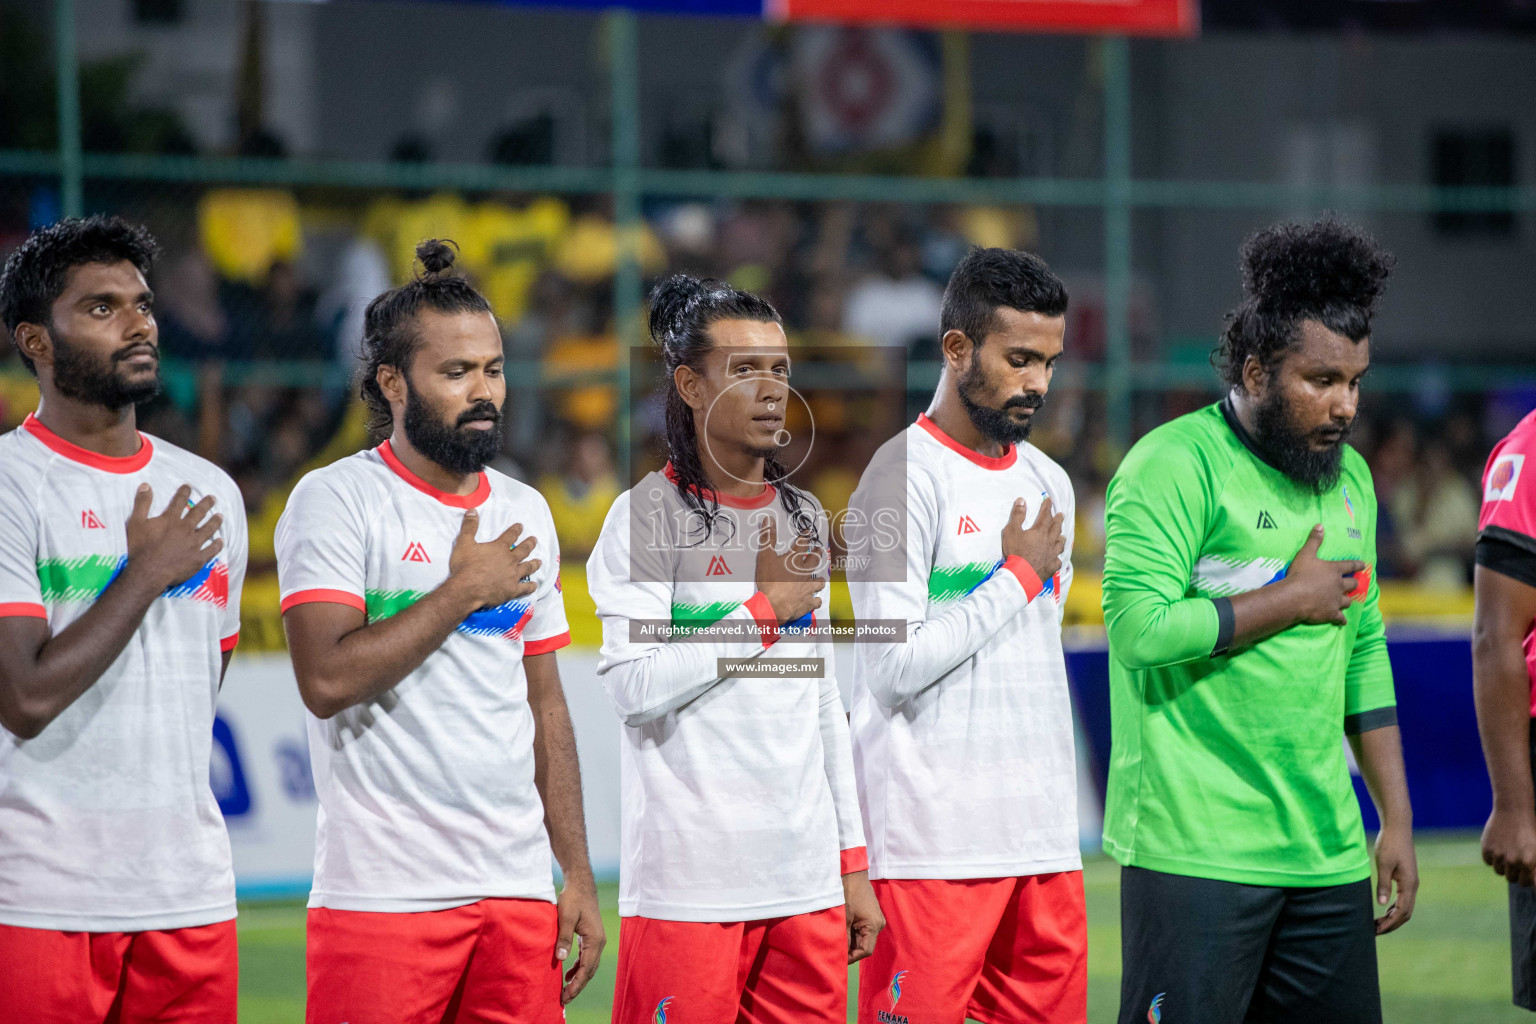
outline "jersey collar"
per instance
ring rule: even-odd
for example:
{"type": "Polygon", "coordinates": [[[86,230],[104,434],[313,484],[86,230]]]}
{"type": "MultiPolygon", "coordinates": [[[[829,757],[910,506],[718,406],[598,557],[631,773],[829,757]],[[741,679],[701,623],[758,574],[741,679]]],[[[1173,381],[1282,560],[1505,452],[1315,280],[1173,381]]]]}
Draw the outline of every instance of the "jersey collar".
{"type": "Polygon", "coordinates": [[[917,419],[916,424],[947,448],[961,455],[979,467],[990,470],[1001,470],[1009,468],[1014,465],[1017,459],[1018,445],[1010,444],[1004,454],[997,457],[985,456],[961,444],[945,432],[922,412],[917,419]]]}
{"type": "Polygon", "coordinates": [[[153,446],[150,438],[142,433],[137,433],[141,443],[138,451],[134,455],[119,457],[107,456],[86,449],[66,440],[49,429],[38,420],[34,414],[28,414],[22,425],[35,438],[52,451],[65,458],[88,467],[116,474],[127,474],[140,471],[149,463],[153,455],[153,446]]]}
{"type": "Polygon", "coordinates": [[[1266,465],[1285,475],[1284,471],[1270,459],[1251,432],[1243,424],[1233,408],[1230,394],[1220,400],[1219,407],[1222,416],[1228,426],[1241,443],[1249,452],[1266,465]]]}
{"type": "MultiPolygon", "coordinates": [[[[712,499],[721,505],[732,508],[750,510],[764,507],[772,503],[777,493],[776,488],[765,482],[763,491],[755,496],[746,498],[723,494],[713,490],[701,490],[696,487],[690,488],[695,495],[704,499],[712,499]]],[[[669,460],[663,468],[664,476],[674,484],[678,483],[676,472],[669,460]]]]}
{"type": "Polygon", "coordinates": [[[400,460],[393,450],[389,440],[385,440],[377,449],[384,463],[397,475],[409,485],[445,505],[465,509],[478,507],[488,498],[490,491],[488,477],[483,470],[479,473],[477,488],[469,495],[454,494],[443,491],[427,482],[409,470],[400,460]]]}

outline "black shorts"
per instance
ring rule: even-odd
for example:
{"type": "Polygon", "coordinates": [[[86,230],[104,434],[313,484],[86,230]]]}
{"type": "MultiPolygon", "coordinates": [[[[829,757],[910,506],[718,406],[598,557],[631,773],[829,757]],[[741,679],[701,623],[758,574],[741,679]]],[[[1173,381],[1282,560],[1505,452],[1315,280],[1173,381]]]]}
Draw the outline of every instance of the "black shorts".
{"type": "MultiPolygon", "coordinates": [[[[1513,883],[1509,884],[1509,907],[1511,946],[1513,1004],[1536,1012],[1536,890],[1513,883]]],[[[1533,771],[1533,780],[1536,780],[1536,721],[1533,721],[1530,734],[1533,771]]]]}
{"type": "Polygon", "coordinates": [[[1274,887],[1249,885],[1170,874],[1131,867],[1121,872],[1122,972],[1120,1023],[1278,1024],[1380,1024],[1382,1018],[1376,954],[1371,880],[1324,887],[1274,887]]]}

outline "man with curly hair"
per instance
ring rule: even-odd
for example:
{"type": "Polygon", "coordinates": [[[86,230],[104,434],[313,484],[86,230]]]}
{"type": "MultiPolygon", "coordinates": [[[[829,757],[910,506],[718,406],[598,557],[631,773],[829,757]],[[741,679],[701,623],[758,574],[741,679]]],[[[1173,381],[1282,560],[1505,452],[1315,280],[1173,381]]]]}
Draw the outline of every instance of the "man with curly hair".
{"type": "Polygon", "coordinates": [[[1400,927],[1412,913],[1417,884],[1409,803],[1375,574],[1376,498],[1365,460],[1347,443],[1369,359],[1371,320],[1393,260],[1357,228],[1327,218],[1309,225],[1284,224],[1258,231],[1242,247],[1245,297],[1230,317],[1215,359],[1230,390],[1223,401],[1165,424],[1133,446],[1108,489],[1104,607],[1109,640],[1113,737],[1104,834],[1104,847],[1122,866],[1122,1024],[1146,1020],[1380,1022],[1375,937],[1400,927]],[[1341,738],[1347,736],[1383,824],[1375,846],[1376,902],[1387,905],[1396,881],[1397,901],[1373,921],[1370,856],[1341,738]]]}
{"type": "Polygon", "coordinates": [[[149,275],[158,247],[144,227],[100,216],[64,220],[34,232],[8,258],[0,275],[0,320],[39,390],[38,410],[0,440],[0,999],[6,1021],[224,1024],[236,1018],[238,987],[235,884],[229,840],[209,776],[217,695],[239,633],[240,596],[247,559],[245,516],[240,491],[226,473],[200,457],[136,429],[136,407],[160,389],[160,347],[149,275]]]}

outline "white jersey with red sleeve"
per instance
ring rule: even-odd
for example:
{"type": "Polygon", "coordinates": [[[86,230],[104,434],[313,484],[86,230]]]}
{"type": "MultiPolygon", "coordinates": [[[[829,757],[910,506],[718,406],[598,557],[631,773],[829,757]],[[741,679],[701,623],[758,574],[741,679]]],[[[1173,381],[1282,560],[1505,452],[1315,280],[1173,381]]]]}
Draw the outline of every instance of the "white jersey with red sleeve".
{"type": "Polygon", "coordinates": [[[812,496],[800,491],[801,513],[791,518],[773,486],[754,499],[720,498],[719,513],[708,531],[665,472],[650,473],[613,504],[588,563],[588,585],[604,630],[598,673],[621,721],[621,916],[696,922],[748,922],[813,912],[843,904],[841,874],[867,867],[844,708],[833,671],[832,643],[807,634],[779,633],[772,608],[755,583],[757,523],[772,517],[781,548],[795,535],[797,522],[826,540],[826,522],[812,496]],[[789,659],[808,659],[798,674],[777,674],[789,659]]]}
{"type": "MultiPolygon", "coordinates": [[[[1536,458],[1536,412],[1531,412],[1495,446],[1488,459],[1483,477],[1483,500],[1479,523],[1480,529],[1475,558],[1478,564],[1536,588],[1536,478],[1525,471],[1527,461],[1536,458]]],[[[1533,681],[1532,716],[1536,718],[1536,629],[1524,640],[1528,671],[1533,681]]]]}
{"type": "Polygon", "coordinates": [[[0,615],[41,618],[55,637],[88,610],[128,563],[126,527],[140,484],[153,487],[152,516],[163,512],[181,484],[190,485],[192,502],[213,494],[224,548],[198,572],[154,601],[119,656],[94,684],[35,737],[25,740],[0,729],[0,924],[67,931],[137,931],[202,926],[235,917],[235,892],[228,836],[209,778],[212,730],[225,653],[238,641],[240,595],[247,555],[246,519],[239,489],[223,471],[200,457],[145,434],[135,455],[109,458],[77,447],[29,416],[21,428],[0,437],[0,615]]]}
{"type": "Polygon", "coordinates": [[[276,545],[283,611],[314,601],[358,607],[371,624],[403,611],[448,579],[451,551],[467,508],[478,509],[477,540],[488,543],[516,523],[537,540],[531,557],[541,560],[533,595],[472,613],[423,664],[384,694],[323,720],[309,715],[309,746],[319,804],[314,881],[309,906],[356,911],[403,912],[442,910],[494,897],[554,900],[552,854],[534,776],[534,725],[522,658],[556,650],[570,642],[558,575],[559,547],[548,505],[536,489],[493,471],[484,471],[471,495],[445,494],[409,472],[386,442],[306,475],[294,490],[277,528],[276,545]]]}
{"type": "Polygon", "coordinates": [[[852,711],[853,750],[868,836],[872,879],[969,879],[1033,875],[1080,869],[1073,715],[1061,639],[1062,608],[1070,585],[1075,498],[1067,472],[1029,443],[1015,445],[998,458],[968,450],[924,416],[877,451],[853,496],[844,535],[848,540],[850,594],[858,621],[897,620],[907,627],[903,643],[856,643],[852,711]],[[1065,545],[1058,574],[1042,582],[1021,557],[1002,557],[1001,532],[1018,498],[1026,499],[1025,526],[1032,525],[1047,495],[1063,518],[1065,545]]]}

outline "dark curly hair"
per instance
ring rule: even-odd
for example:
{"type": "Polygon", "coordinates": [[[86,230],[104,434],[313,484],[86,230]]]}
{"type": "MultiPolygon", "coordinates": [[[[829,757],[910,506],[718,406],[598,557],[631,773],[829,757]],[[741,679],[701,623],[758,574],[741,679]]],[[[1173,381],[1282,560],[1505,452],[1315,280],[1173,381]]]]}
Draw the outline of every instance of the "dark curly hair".
{"type": "MultiPolygon", "coordinates": [[[[719,502],[701,463],[693,412],[678,393],[673,375],[682,364],[701,372],[703,357],[716,346],[707,329],[719,321],[736,320],[782,324],[782,318],[769,301],[715,279],[703,279],[676,273],[659,283],[650,295],[649,333],[661,351],[664,368],[666,446],[682,499],[702,520],[704,537],[708,537],[719,514],[719,502]]],[[[816,526],[804,507],[803,495],[785,480],[789,472],[774,454],[765,458],[764,474],[767,482],[777,488],[780,501],[798,533],[811,534],[816,526]]]]}
{"type": "Polygon", "coordinates": [[[1211,360],[1229,387],[1240,387],[1246,358],[1254,356],[1268,372],[1299,342],[1302,322],[1311,319],[1357,343],[1369,335],[1376,306],[1396,260],[1362,229],[1330,215],[1310,224],[1280,223],[1253,233],[1241,247],[1245,299],[1226,317],[1227,325],[1211,360]]]}
{"type": "MultiPolygon", "coordinates": [[[[147,277],[159,254],[158,243],[145,228],[114,217],[97,215],[86,218],[67,218],[32,233],[8,258],[0,275],[0,316],[13,340],[16,327],[23,322],[51,326],[51,308],[67,287],[69,272],[78,266],[128,261],[147,277]]],[[[36,371],[33,361],[17,349],[23,363],[35,377],[36,371]]]]}
{"type": "Polygon", "coordinates": [[[997,325],[997,310],[1005,307],[1052,317],[1064,316],[1068,307],[1068,296],[1064,284],[1040,256],[1013,249],[973,247],[954,269],[943,295],[940,326],[942,334],[958,328],[978,347],[997,325]]]}
{"type": "Polygon", "coordinates": [[[488,301],[463,277],[448,272],[455,262],[455,244],[449,241],[429,239],[417,245],[415,253],[424,270],[405,285],[380,294],[366,307],[362,348],[364,363],[360,381],[360,393],[369,410],[368,428],[377,437],[388,436],[393,426],[392,410],[377,381],[377,370],[384,365],[393,366],[405,374],[420,343],[420,337],[415,329],[417,316],[428,309],[447,314],[492,312],[488,301]]]}

